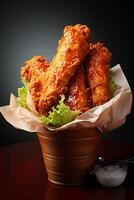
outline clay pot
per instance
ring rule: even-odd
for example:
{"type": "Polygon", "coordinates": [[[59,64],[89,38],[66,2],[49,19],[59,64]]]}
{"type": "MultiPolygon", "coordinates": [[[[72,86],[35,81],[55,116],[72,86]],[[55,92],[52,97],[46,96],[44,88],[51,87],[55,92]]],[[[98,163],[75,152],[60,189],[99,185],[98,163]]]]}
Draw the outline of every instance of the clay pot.
{"type": "Polygon", "coordinates": [[[71,129],[61,131],[56,133],[51,131],[51,132],[47,131],[46,133],[39,133],[37,134],[41,145],[42,153],[49,181],[58,184],[62,184],[66,185],[67,184],[76,185],[84,183],[86,177],[89,172],[93,167],[96,159],[99,143],[101,139],[101,134],[98,130],[94,128],[90,129],[84,128],[80,128],[82,129],[71,129]]]}

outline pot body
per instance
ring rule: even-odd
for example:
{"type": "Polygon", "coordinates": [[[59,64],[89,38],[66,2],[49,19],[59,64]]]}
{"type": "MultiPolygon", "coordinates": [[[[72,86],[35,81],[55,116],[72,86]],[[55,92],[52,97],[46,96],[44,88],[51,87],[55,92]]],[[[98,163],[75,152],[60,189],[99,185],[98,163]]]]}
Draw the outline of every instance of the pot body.
{"type": "Polygon", "coordinates": [[[84,183],[86,177],[89,172],[93,167],[96,160],[97,153],[98,148],[101,138],[101,134],[99,130],[92,128],[94,129],[81,128],[83,129],[72,129],[64,130],[60,132],[54,132],[38,133],[38,138],[41,146],[44,162],[48,176],[48,180],[51,182],[58,184],[69,185],[78,185],[84,183]]]}

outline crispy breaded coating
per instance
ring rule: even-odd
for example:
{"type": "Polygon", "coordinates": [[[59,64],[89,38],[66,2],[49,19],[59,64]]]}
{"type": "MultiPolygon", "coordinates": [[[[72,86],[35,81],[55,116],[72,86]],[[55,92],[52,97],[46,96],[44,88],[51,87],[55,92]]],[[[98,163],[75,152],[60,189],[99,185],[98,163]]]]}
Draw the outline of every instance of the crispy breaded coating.
{"type": "Polygon", "coordinates": [[[22,80],[26,80],[28,82],[30,81],[32,77],[39,77],[40,75],[43,76],[47,69],[49,65],[45,58],[42,56],[35,56],[29,60],[25,62],[25,64],[21,69],[21,76],[22,80]]]}
{"type": "Polygon", "coordinates": [[[33,58],[25,62],[25,64],[21,69],[21,76],[22,80],[26,80],[29,84],[29,90],[35,107],[37,110],[38,106],[39,100],[43,89],[44,77],[46,73],[47,69],[49,66],[48,62],[46,60],[43,56],[34,56],[33,58]]]}
{"type": "Polygon", "coordinates": [[[71,78],[75,73],[78,67],[84,59],[87,54],[89,50],[89,40],[90,32],[89,28],[85,25],[77,25],[73,26],[69,26],[65,27],[62,38],[60,39],[58,48],[56,54],[51,62],[44,79],[43,91],[39,102],[38,108],[39,114],[43,114],[47,115],[47,114],[51,109],[54,106],[58,103],[61,94],[65,93],[67,88],[66,87],[69,82],[71,78]]]}
{"type": "Polygon", "coordinates": [[[88,93],[87,87],[86,89],[85,75],[82,70],[82,68],[80,65],[79,68],[78,68],[76,73],[72,78],[70,81],[70,83],[68,87],[69,87],[67,92],[66,97],[65,103],[69,106],[71,110],[80,110],[81,112],[85,112],[91,108],[91,105],[89,105],[88,96],[87,91],[88,93]]]}
{"type": "Polygon", "coordinates": [[[104,47],[103,43],[99,43],[98,41],[98,43],[90,45],[90,50],[87,62],[87,75],[89,86],[91,90],[92,96],[93,106],[101,105],[102,104],[106,102],[110,99],[109,78],[109,71],[108,66],[111,59],[112,54],[111,53],[106,47],[104,47]]]}

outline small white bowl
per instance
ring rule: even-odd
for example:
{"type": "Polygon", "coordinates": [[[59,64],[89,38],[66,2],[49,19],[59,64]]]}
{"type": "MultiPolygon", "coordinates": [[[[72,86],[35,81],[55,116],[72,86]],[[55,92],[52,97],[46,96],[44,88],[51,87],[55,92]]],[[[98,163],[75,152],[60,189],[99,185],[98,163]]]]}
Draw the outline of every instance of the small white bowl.
{"type": "Polygon", "coordinates": [[[113,187],[121,185],[124,181],[127,175],[127,170],[128,168],[126,163],[114,163],[114,164],[102,166],[100,165],[96,165],[95,168],[95,175],[99,183],[104,186],[109,187],[113,187]]]}

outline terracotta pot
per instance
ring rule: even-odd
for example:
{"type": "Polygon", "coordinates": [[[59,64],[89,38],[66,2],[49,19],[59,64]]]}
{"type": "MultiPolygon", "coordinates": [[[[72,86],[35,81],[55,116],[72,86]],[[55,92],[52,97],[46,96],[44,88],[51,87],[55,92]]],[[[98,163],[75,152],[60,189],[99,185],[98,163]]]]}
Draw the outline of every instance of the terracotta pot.
{"type": "Polygon", "coordinates": [[[83,128],[81,129],[76,129],[66,130],[59,132],[53,132],[39,133],[37,134],[41,145],[42,153],[45,165],[48,175],[48,180],[51,182],[58,184],[71,184],[75,185],[82,184],[85,180],[86,176],[93,167],[94,164],[96,159],[97,151],[101,136],[100,132],[96,129],[91,129],[83,128]]]}

